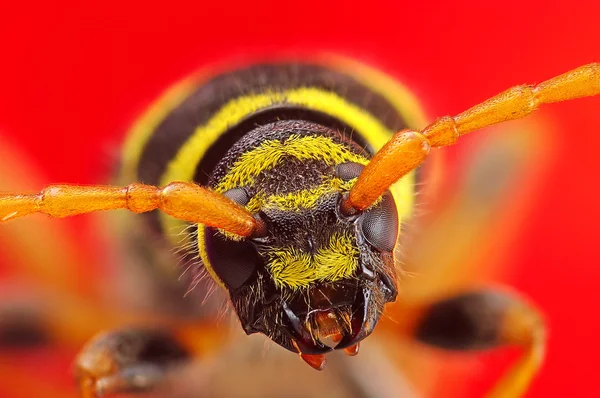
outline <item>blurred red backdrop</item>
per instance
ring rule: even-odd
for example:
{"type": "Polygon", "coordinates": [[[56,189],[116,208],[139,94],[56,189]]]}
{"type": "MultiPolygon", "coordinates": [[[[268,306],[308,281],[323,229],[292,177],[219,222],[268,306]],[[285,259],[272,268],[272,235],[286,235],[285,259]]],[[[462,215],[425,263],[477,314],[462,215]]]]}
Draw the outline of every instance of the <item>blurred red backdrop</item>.
{"type": "MultiPolygon", "coordinates": [[[[431,116],[458,112],[514,84],[540,81],[585,63],[600,61],[600,2],[506,1],[488,5],[476,0],[449,2],[352,1],[252,2],[183,2],[174,0],[155,4],[140,1],[70,2],[3,2],[0,6],[0,131],[26,150],[53,182],[91,183],[101,181],[112,169],[126,128],[145,107],[170,84],[207,63],[231,56],[297,50],[305,51],[326,50],[349,55],[374,64],[399,77],[417,93],[431,116]]],[[[529,397],[588,397],[597,391],[595,360],[600,354],[596,341],[600,323],[595,315],[600,299],[598,294],[597,227],[600,220],[600,207],[597,203],[599,171],[597,149],[600,145],[600,97],[545,107],[540,113],[555,124],[558,135],[549,177],[543,184],[541,198],[528,216],[512,256],[512,283],[544,310],[551,330],[546,364],[530,390],[529,397]]],[[[479,396],[499,371],[493,364],[472,376],[471,396],[479,396]]]]}

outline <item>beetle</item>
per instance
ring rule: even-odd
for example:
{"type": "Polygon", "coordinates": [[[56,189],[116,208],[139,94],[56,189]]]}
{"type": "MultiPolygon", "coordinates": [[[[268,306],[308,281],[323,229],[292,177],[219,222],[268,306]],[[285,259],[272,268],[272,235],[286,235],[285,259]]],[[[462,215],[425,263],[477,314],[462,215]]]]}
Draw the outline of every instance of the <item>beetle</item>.
{"type": "MultiPolygon", "coordinates": [[[[516,86],[456,116],[445,116],[425,127],[417,105],[404,87],[382,73],[353,61],[327,57],[316,60],[261,63],[210,75],[200,74],[175,85],[133,128],[124,148],[119,186],[96,186],[52,185],[35,194],[9,193],[0,195],[0,221],[6,221],[37,212],[56,218],[117,208],[145,214],[144,228],[169,241],[173,227],[188,227],[185,256],[202,260],[192,265],[195,282],[205,270],[225,292],[246,334],[262,333],[315,368],[324,369],[327,353],[341,349],[349,355],[358,354],[359,343],[373,332],[387,304],[397,299],[397,244],[403,220],[409,217],[414,205],[415,170],[425,162],[433,148],[453,145],[460,136],[493,124],[527,116],[541,104],[600,94],[600,66],[592,63],[534,86],[516,86]]],[[[514,344],[525,347],[524,357],[495,388],[490,396],[519,396],[537,369],[543,355],[545,328],[537,311],[511,294],[477,290],[410,309],[415,320],[409,332],[423,343],[451,350],[467,350],[514,344]]],[[[124,330],[99,336],[83,350],[77,362],[77,374],[83,395],[143,388],[160,383],[166,366],[188,358],[184,344],[173,335],[139,330],[124,330]]]]}

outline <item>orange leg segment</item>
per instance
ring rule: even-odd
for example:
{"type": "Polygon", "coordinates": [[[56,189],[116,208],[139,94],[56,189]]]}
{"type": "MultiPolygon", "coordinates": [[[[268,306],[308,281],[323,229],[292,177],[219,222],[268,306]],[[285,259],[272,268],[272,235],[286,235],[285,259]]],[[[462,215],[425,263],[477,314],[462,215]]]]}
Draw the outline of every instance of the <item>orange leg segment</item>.
{"type": "Polygon", "coordinates": [[[349,213],[348,209],[362,210],[374,203],[389,186],[422,163],[428,153],[429,147],[449,146],[455,143],[459,137],[470,132],[501,122],[525,117],[538,108],[540,104],[557,102],[600,94],[600,64],[594,63],[578,68],[536,85],[528,85],[516,86],[485,101],[456,116],[445,116],[438,119],[420,132],[400,131],[377,153],[361,174],[343,206],[349,213]]]}
{"type": "Polygon", "coordinates": [[[159,209],[176,218],[194,223],[199,223],[219,228],[241,236],[250,236],[256,228],[257,222],[249,212],[226,197],[189,182],[173,182],[163,188],[136,183],[124,187],[52,185],[37,194],[0,194],[0,222],[34,213],[41,213],[58,218],[105,210],[126,209],[136,213],[141,213],[159,209]]]}

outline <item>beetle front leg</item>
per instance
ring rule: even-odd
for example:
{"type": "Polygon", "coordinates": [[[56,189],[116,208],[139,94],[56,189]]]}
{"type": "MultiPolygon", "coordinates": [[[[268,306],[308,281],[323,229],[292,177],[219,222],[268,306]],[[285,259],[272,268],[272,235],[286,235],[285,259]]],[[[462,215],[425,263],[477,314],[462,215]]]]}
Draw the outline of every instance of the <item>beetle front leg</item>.
{"type": "Polygon", "coordinates": [[[77,358],[75,364],[75,376],[83,398],[92,398],[121,393],[134,393],[150,391],[160,389],[168,375],[191,359],[191,352],[179,341],[175,335],[167,331],[155,329],[132,328],[98,335],[84,348],[77,358]]]}

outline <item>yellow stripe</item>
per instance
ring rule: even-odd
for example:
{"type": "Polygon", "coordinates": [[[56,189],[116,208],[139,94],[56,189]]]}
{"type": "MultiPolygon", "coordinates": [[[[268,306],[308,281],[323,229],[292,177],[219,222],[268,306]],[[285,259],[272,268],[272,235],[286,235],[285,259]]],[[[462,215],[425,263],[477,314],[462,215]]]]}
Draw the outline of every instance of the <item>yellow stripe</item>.
{"type": "Polygon", "coordinates": [[[293,157],[299,160],[319,160],[330,166],[350,162],[366,164],[368,159],[356,154],[343,145],[335,142],[330,137],[318,136],[307,136],[291,135],[283,142],[276,140],[268,140],[263,142],[256,148],[243,153],[230,169],[227,174],[219,183],[215,190],[221,193],[233,188],[251,185],[258,175],[275,167],[286,157],[293,157]]]}
{"type": "Polygon", "coordinates": [[[123,146],[122,153],[122,165],[120,179],[120,183],[129,183],[138,181],[138,173],[137,168],[144,148],[157,128],[173,110],[182,104],[200,84],[201,77],[206,75],[206,71],[201,74],[195,74],[177,83],[160,96],[158,100],[151,104],[141,117],[135,123],[126,136],[126,140],[123,146]]]}
{"type": "Polygon", "coordinates": [[[165,185],[174,180],[190,181],[193,177],[197,166],[211,145],[230,127],[238,123],[245,117],[270,106],[283,103],[305,107],[309,109],[324,112],[341,120],[361,134],[368,131],[370,137],[382,147],[392,133],[376,118],[361,108],[351,103],[334,93],[317,88],[308,87],[279,92],[271,91],[259,94],[243,96],[232,100],[223,106],[205,125],[198,127],[174,158],[169,164],[165,173],[161,179],[161,183],[165,185]]]}
{"type": "Polygon", "coordinates": [[[285,211],[292,211],[296,212],[302,210],[314,208],[319,200],[324,196],[333,193],[349,191],[356,181],[356,178],[349,181],[344,181],[338,178],[332,178],[327,180],[320,185],[316,187],[282,195],[271,195],[267,197],[260,193],[252,197],[245,208],[252,213],[255,213],[262,208],[274,209],[285,211]]]}
{"type": "Polygon", "coordinates": [[[358,266],[359,252],[353,237],[346,233],[335,233],[330,239],[328,246],[320,249],[313,255],[299,250],[293,247],[273,250],[266,253],[269,258],[268,269],[277,287],[295,289],[307,287],[317,281],[335,281],[352,276],[358,266]]]}
{"type": "Polygon", "coordinates": [[[218,284],[222,287],[226,289],[225,285],[215,272],[207,254],[206,247],[204,243],[205,239],[205,234],[204,225],[200,224],[198,226],[197,235],[199,252],[199,256],[202,262],[212,279],[218,284]]]}
{"type": "Polygon", "coordinates": [[[342,56],[333,54],[325,54],[318,58],[324,65],[351,75],[355,79],[366,87],[377,93],[387,100],[398,112],[407,123],[410,128],[419,129],[426,127],[428,123],[428,119],[417,97],[412,93],[408,87],[404,85],[397,79],[377,69],[356,60],[342,56]]]}

